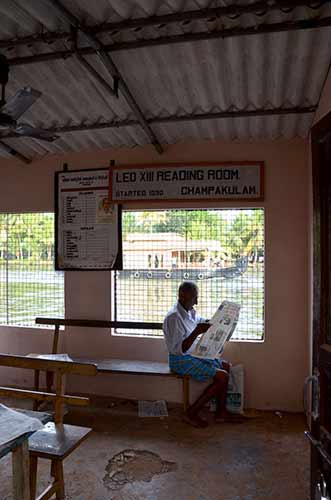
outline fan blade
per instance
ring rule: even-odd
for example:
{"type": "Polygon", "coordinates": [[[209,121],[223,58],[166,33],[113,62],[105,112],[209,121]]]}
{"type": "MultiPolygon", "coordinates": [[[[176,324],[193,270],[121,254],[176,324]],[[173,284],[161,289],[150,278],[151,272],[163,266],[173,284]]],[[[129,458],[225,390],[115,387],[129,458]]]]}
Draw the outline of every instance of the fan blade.
{"type": "Polygon", "coordinates": [[[21,89],[11,98],[7,102],[1,109],[1,112],[7,114],[16,120],[25,112],[29,109],[34,102],[43,94],[36,90],[29,87],[26,87],[21,89]]]}
{"type": "Polygon", "coordinates": [[[39,128],[33,127],[27,124],[20,124],[15,128],[15,133],[20,136],[25,136],[47,141],[52,142],[58,138],[59,136],[49,131],[39,128]]]}

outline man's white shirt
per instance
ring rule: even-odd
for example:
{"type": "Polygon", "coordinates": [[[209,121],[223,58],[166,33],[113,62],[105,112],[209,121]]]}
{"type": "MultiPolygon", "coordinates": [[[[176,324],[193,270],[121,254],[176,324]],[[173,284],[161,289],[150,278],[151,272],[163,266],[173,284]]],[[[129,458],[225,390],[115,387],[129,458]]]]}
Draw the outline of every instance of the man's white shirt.
{"type": "MultiPolygon", "coordinates": [[[[192,308],[189,312],[183,307],[179,300],[167,314],[163,323],[163,331],[167,347],[170,354],[179,355],[183,355],[182,347],[182,343],[192,332],[196,327],[198,323],[206,321],[192,308]]],[[[190,348],[184,354],[191,354],[193,352],[198,339],[196,339],[190,348]]]]}

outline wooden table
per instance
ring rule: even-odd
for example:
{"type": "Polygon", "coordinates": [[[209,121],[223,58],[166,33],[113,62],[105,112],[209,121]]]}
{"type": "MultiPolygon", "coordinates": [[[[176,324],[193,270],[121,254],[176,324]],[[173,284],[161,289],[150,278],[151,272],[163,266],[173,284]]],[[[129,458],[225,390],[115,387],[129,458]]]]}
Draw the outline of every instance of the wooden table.
{"type": "MultiPolygon", "coordinates": [[[[12,454],[13,482],[13,500],[30,500],[30,488],[29,455],[29,448],[28,439],[34,432],[29,432],[1,446],[0,447],[0,459],[11,452],[12,454]]],[[[30,417],[38,418],[43,423],[48,423],[51,419],[51,415],[46,413],[30,411],[31,410],[16,410],[30,417]]]]}

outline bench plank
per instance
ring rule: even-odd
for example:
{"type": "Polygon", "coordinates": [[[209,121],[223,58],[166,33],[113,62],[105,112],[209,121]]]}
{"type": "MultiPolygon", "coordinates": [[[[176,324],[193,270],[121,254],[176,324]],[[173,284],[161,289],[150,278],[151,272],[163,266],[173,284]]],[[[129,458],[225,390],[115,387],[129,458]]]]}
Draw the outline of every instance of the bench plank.
{"type": "Polygon", "coordinates": [[[70,373],[80,375],[91,376],[96,375],[96,367],[90,364],[84,363],[82,364],[65,361],[56,361],[37,357],[16,355],[9,355],[0,353],[0,366],[4,366],[22,368],[46,371],[61,371],[64,373],[70,373]]]}
{"type": "Polygon", "coordinates": [[[88,359],[72,357],[73,361],[79,363],[88,363],[97,365],[97,373],[113,373],[130,374],[143,375],[166,376],[178,377],[178,375],[170,371],[168,363],[148,361],[114,359],[88,359]]]}
{"type": "Polygon", "coordinates": [[[4,387],[0,386],[0,396],[13,397],[24,399],[28,398],[39,401],[48,401],[55,402],[59,400],[62,404],[66,404],[80,406],[88,406],[89,402],[89,399],[85,397],[73,396],[65,395],[61,396],[57,396],[56,394],[37,391],[33,391],[29,390],[4,387]]]}
{"type": "Polygon", "coordinates": [[[147,329],[162,330],[162,323],[152,322],[142,322],[120,321],[87,320],[79,319],[50,318],[45,318],[37,317],[35,320],[36,324],[53,325],[56,327],[63,326],[74,326],[78,327],[99,328],[103,328],[107,329],[114,328],[141,329],[147,329]]]}
{"type": "Polygon", "coordinates": [[[170,370],[168,363],[145,361],[132,360],[112,359],[94,359],[72,358],[75,362],[84,363],[91,363],[97,366],[97,372],[101,373],[130,374],[152,376],[167,376],[179,378],[182,380],[183,397],[183,406],[185,412],[189,408],[190,400],[189,388],[190,376],[188,375],[180,375],[175,373],[170,370]]]}

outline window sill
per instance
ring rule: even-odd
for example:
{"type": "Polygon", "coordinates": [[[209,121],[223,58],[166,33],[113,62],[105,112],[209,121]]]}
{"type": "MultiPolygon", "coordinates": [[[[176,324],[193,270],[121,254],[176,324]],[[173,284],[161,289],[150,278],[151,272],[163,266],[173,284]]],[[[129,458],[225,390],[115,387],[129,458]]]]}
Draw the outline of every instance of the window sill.
{"type": "MultiPolygon", "coordinates": [[[[145,335],[141,334],[125,333],[115,333],[112,328],[111,331],[111,336],[118,338],[132,338],[147,339],[151,339],[155,340],[156,339],[164,341],[164,339],[163,335],[145,335]]],[[[231,342],[229,343],[238,343],[261,344],[265,343],[265,339],[234,339],[229,341],[231,342]]]]}
{"type": "Polygon", "coordinates": [[[158,335],[148,335],[129,333],[115,333],[112,328],[111,331],[111,336],[118,338],[130,338],[149,339],[156,339],[164,341],[163,335],[162,334],[158,335]]]}

